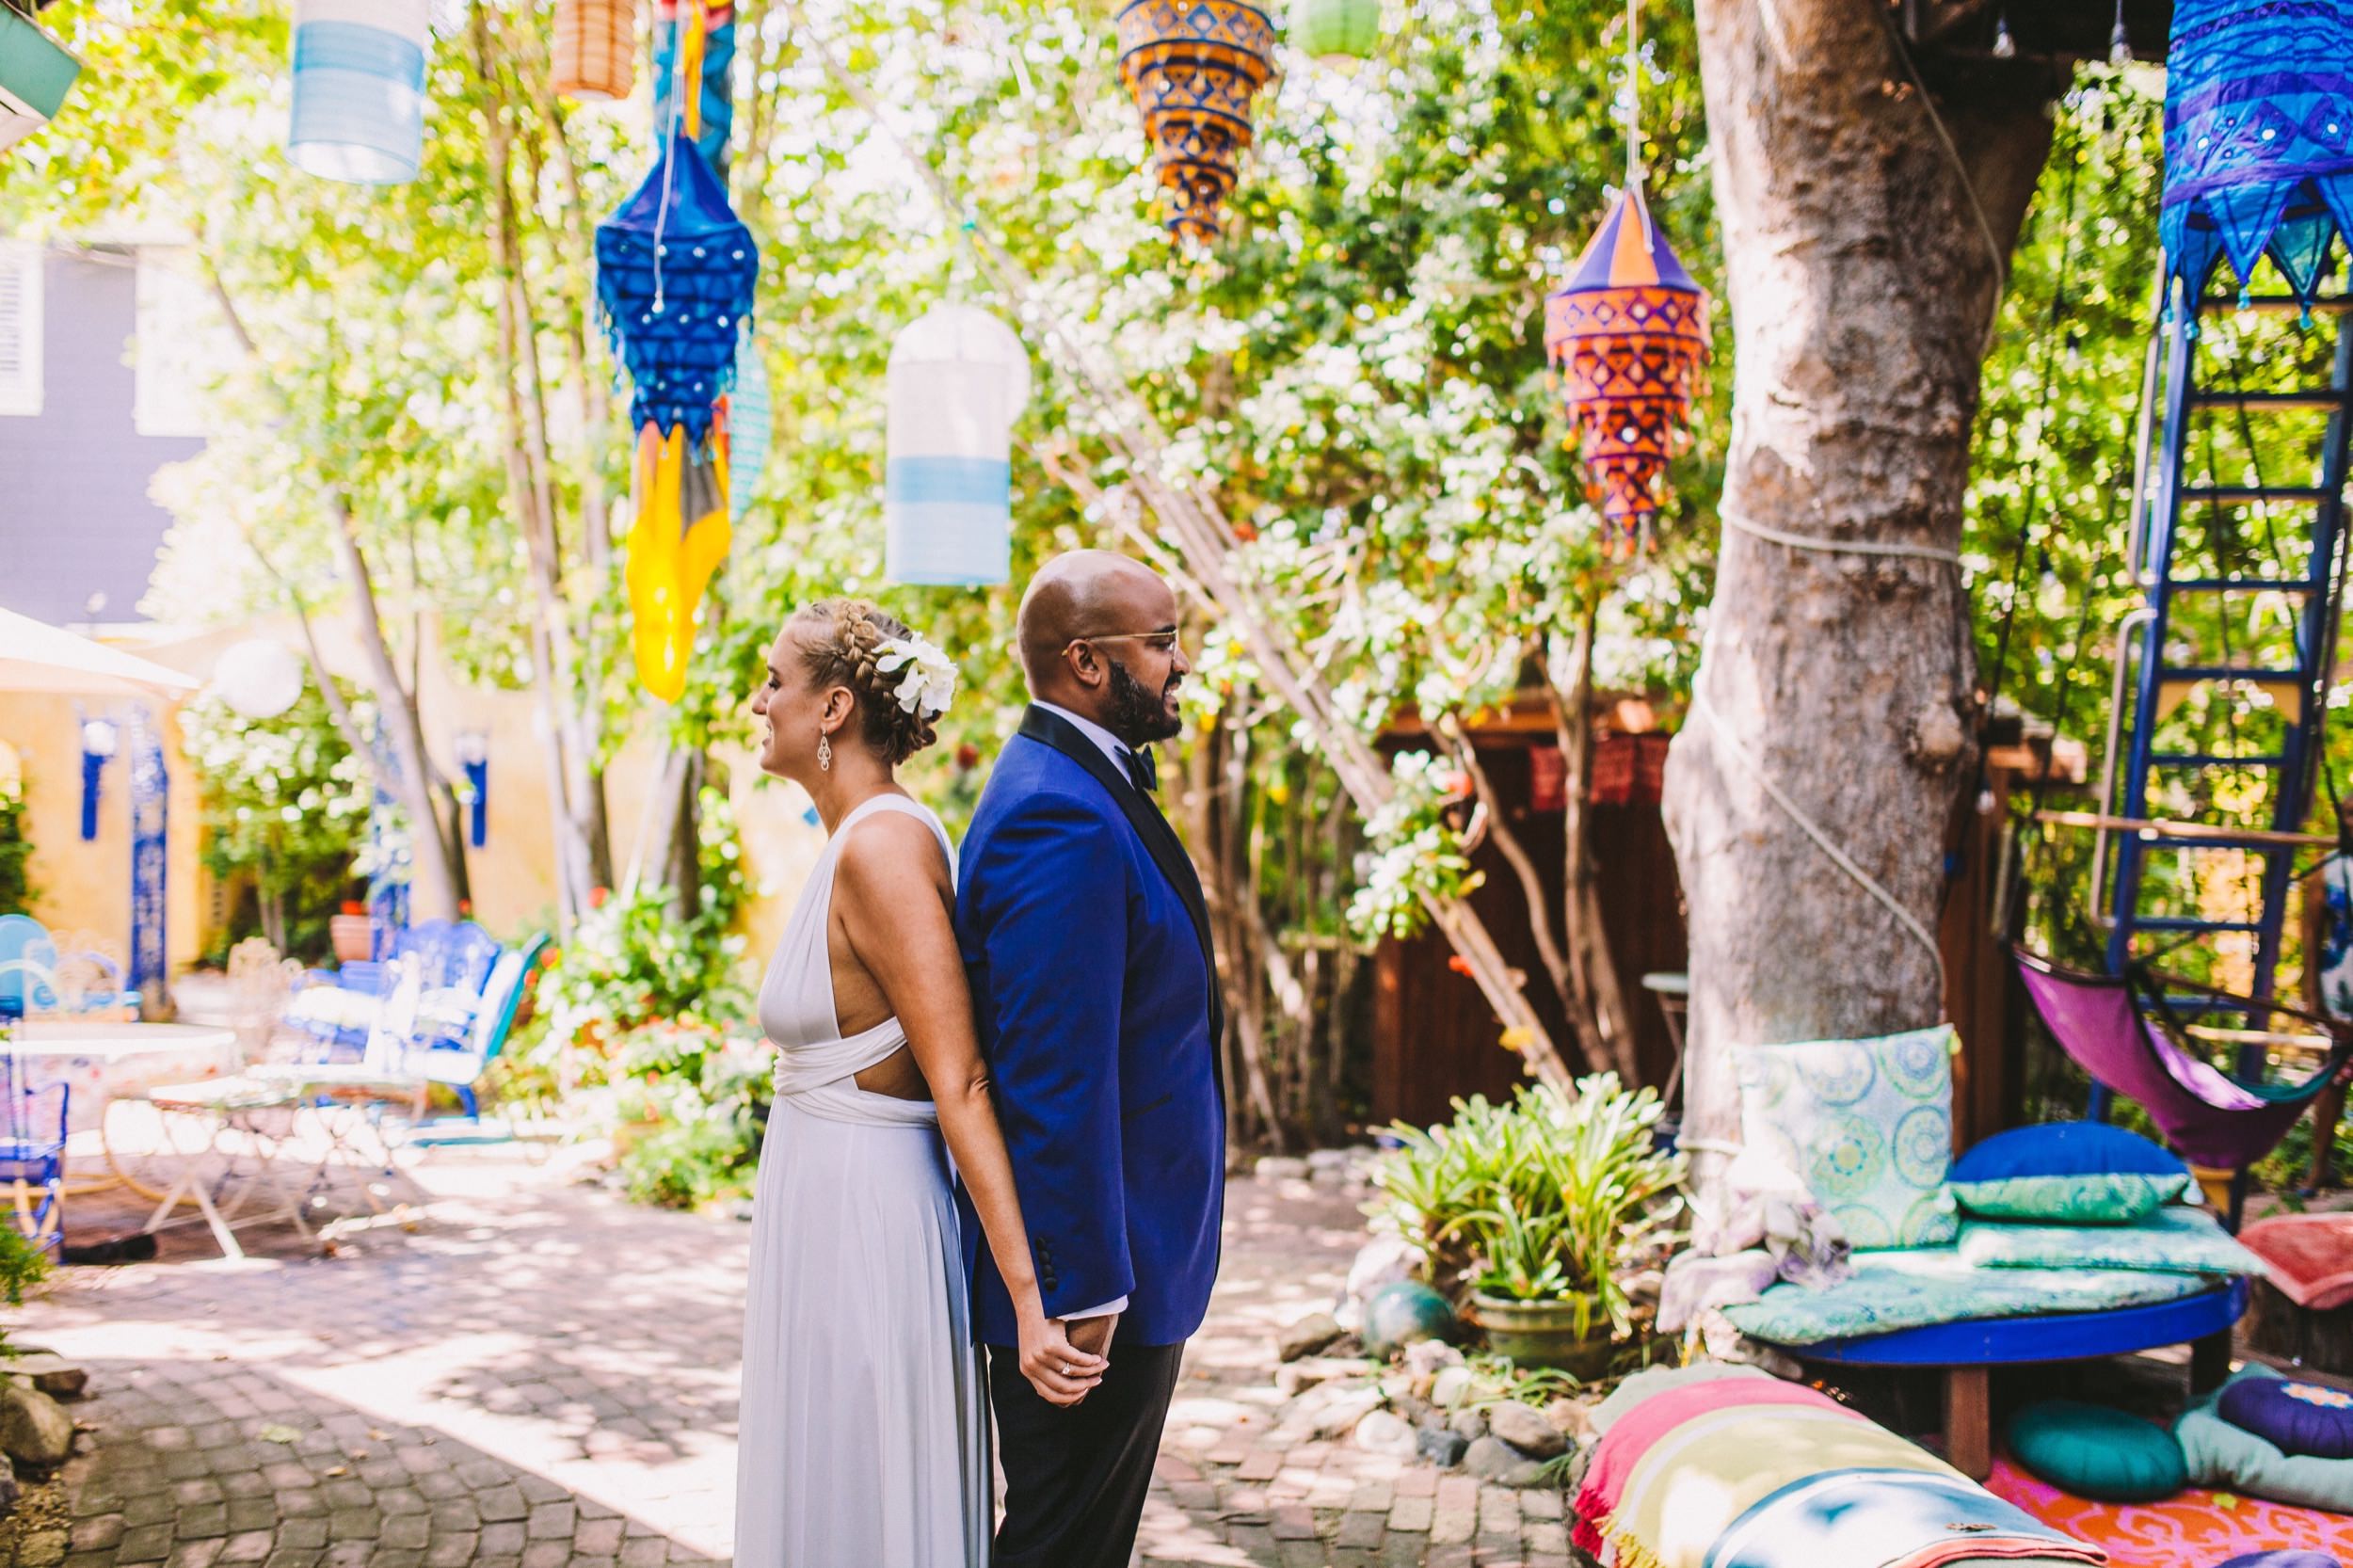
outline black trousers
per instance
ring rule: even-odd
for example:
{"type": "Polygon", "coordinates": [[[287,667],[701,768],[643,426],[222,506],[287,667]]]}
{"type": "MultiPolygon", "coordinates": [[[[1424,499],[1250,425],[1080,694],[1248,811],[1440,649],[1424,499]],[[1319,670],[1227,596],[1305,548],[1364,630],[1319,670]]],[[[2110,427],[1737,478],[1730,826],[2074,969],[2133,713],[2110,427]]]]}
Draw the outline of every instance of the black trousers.
{"type": "Polygon", "coordinates": [[[1139,1346],[1114,1343],[1103,1382],[1076,1408],[1056,1407],[1040,1397],[1020,1371],[1016,1349],[988,1347],[990,1396],[999,1437],[999,1458],[1007,1484],[1003,1517],[995,1539],[993,1568],[1126,1568],[1133,1548],[1165,1418],[1176,1384],[1184,1345],[1139,1346]]]}

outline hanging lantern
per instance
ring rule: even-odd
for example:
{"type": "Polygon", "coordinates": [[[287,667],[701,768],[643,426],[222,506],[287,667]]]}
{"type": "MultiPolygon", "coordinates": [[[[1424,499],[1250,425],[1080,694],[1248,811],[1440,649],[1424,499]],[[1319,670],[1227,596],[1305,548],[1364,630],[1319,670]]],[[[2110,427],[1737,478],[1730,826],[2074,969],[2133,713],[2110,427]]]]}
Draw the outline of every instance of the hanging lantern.
{"type": "Polygon", "coordinates": [[[2165,179],[2158,234],[2169,269],[2168,297],[2178,281],[2193,299],[2202,293],[2219,260],[2228,255],[2245,287],[2267,251],[2297,297],[2308,304],[2329,264],[2332,235],[2353,232],[2353,88],[2345,68],[2353,56],[2353,10],[2344,6],[2261,6],[2239,0],[2181,0],[2174,8],[2168,62],[2164,141],[2165,179]]]}
{"type": "Polygon", "coordinates": [[[747,331],[738,350],[735,384],[727,400],[726,425],[727,429],[729,510],[732,520],[740,521],[746,512],[771,450],[773,435],[773,413],[769,376],[756,344],[747,331]]]}
{"type": "Polygon", "coordinates": [[[1671,454],[1689,445],[1688,420],[1708,346],[1707,301],[1650,219],[1638,184],[1628,184],[1568,279],[1545,302],[1545,346],[1569,419],[1577,431],[1589,494],[1628,546],[1645,537],[1660,504],[1657,489],[1671,454]]]}
{"type": "Polygon", "coordinates": [[[1289,40],[1294,48],[1322,61],[1369,57],[1378,41],[1381,23],[1381,0],[1295,0],[1290,15],[1289,40]]]}
{"type": "Polygon", "coordinates": [[[682,424],[694,448],[703,447],[714,419],[714,404],[731,380],[740,334],[752,311],[760,258],[752,236],[728,205],[726,192],[684,132],[675,136],[639,189],[597,230],[598,294],[604,325],[632,381],[632,424],[666,434],[682,424]]]}
{"type": "Polygon", "coordinates": [[[1274,33],[1267,14],[1238,0],[1131,0],[1116,16],[1122,77],[1140,108],[1163,193],[1167,227],[1179,237],[1205,246],[1215,240],[1221,209],[1236,183],[1240,157],[1252,144],[1251,99],[1271,74],[1274,33]]]}
{"type": "Polygon", "coordinates": [[[554,15],[552,53],[552,85],[554,92],[584,101],[610,101],[627,97],[632,86],[635,51],[636,0],[558,0],[554,15]]]}
{"type": "Polygon", "coordinates": [[[0,5],[0,151],[48,123],[59,110],[81,68],[80,61],[49,38],[39,26],[4,5],[0,5]]]}
{"type": "Polygon", "coordinates": [[[1004,583],[1010,576],[1010,430],[1030,395],[1028,354],[1012,329],[986,312],[965,304],[938,304],[899,332],[889,358],[885,576],[896,583],[928,585],[976,585],[1004,583]]]}
{"type": "Polygon", "coordinates": [[[657,0],[655,18],[655,125],[669,125],[673,113],[681,113],[701,152],[723,183],[727,178],[733,110],[732,64],[736,50],[736,24],[732,0],[657,0]],[[673,87],[681,80],[699,84],[684,105],[673,106],[673,87]],[[676,55],[681,47],[687,52],[682,67],[676,55]]]}
{"type": "Polygon", "coordinates": [[[309,173],[348,183],[383,185],[415,180],[422,165],[429,0],[296,0],[294,13],[293,103],[288,147],[293,162],[309,173]]]}

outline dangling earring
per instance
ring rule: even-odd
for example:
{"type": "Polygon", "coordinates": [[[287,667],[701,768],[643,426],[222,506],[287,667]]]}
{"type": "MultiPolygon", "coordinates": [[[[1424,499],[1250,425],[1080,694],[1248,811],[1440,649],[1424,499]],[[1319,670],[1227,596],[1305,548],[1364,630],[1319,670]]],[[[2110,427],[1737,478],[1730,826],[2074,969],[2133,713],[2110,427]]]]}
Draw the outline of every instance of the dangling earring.
{"type": "Polygon", "coordinates": [[[817,755],[822,772],[830,770],[832,752],[829,736],[822,734],[817,755]]]}

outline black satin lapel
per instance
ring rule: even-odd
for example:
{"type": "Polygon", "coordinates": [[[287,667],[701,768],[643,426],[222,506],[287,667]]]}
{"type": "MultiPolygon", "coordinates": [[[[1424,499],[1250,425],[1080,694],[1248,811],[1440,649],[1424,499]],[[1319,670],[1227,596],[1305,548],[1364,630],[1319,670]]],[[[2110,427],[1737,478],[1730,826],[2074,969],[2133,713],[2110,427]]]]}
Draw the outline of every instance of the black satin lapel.
{"type": "Polygon", "coordinates": [[[1130,783],[1087,736],[1060,716],[1032,705],[1026,712],[1018,733],[1057,749],[1098,780],[1109,792],[1186,906],[1209,973],[1213,1033],[1222,1033],[1223,1005],[1205,897],[1196,869],[1165,816],[1130,783]]]}

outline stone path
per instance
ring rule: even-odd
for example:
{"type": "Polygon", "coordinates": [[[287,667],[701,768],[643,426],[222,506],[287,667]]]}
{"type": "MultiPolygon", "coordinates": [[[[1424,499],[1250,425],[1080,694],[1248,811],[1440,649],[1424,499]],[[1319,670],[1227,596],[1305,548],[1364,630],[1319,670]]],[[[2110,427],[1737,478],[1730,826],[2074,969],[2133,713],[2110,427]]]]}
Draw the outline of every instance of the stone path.
{"type": "MultiPolygon", "coordinates": [[[[93,1450],[69,1463],[70,1566],[263,1564],[266,1568],[629,1568],[725,1560],[730,1548],[739,1344],[747,1226],[638,1208],[514,1159],[443,1156],[419,1172],[438,1201],[415,1233],[382,1227],[344,1240],[333,1258],[306,1255],[291,1234],[248,1233],[248,1260],[205,1259],[194,1235],[175,1236],[163,1262],[71,1272],[25,1311],[18,1340],[50,1345],[91,1368],[94,1397],[74,1413],[97,1428],[93,1450]]],[[[1225,1264],[1210,1320],[1190,1352],[1139,1546],[1145,1564],[1563,1568],[1568,1560],[1558,1496],[1484,1486],[1276,1428],[1272,1341],[1277,1327],[1329,1303],[1362,1232],[1354,1198],[1324,1187],[1243,1178],[1230,1188],[1225,1264]]]]}

